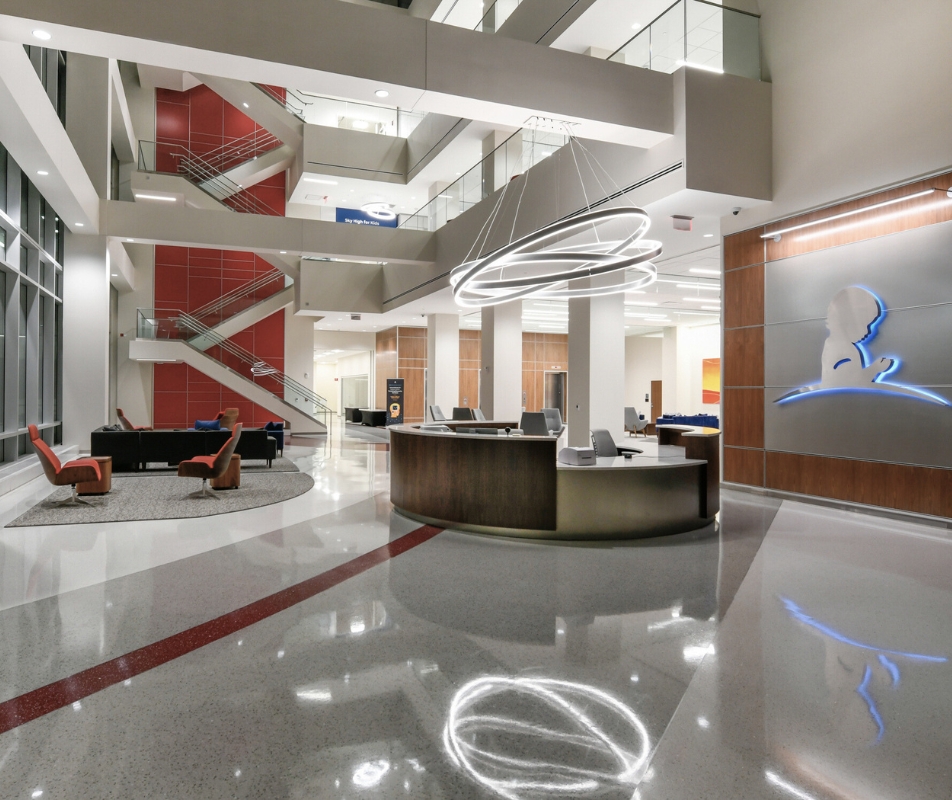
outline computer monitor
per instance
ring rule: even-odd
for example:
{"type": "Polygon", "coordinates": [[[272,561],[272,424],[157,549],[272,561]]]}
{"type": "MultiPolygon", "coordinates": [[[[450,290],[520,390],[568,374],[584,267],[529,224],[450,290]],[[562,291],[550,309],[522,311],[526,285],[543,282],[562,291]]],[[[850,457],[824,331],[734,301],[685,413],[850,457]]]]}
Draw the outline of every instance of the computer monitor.
{"type": "Polygon", "coordinates": [[[545,436],[549,436],[549,429],[546,420],[546,416],[541,412],[523,412],[521,418],[519,427],[523,430],[525,435],[545,436]]]}

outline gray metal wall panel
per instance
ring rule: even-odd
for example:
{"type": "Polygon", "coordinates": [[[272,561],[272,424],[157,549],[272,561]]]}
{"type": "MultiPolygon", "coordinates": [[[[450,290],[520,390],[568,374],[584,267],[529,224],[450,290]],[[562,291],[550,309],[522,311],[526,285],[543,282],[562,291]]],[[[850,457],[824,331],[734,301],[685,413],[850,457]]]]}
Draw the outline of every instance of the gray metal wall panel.
{"type": "MultiPolygon", "coordinates": [[[[798,453],[931,466],[952,467],[952,408],[913,399],[867,394],[830,394],[778,405],[772,402],[786,392],[780,388],[765,390],[765,449],[798,453]]],[[[934,392],[952,401],[952,388],[938,389],[934,392]]]]}
{"type": "Polygon", "coordinates": [[[768,450],[952,468],[952,408],[920,400],[861,391],[818,395],[777,405],[774,401],[791,388],[820,382],[822,348],[827,337],[826,318],[829,301],[843,288],[856,285],[868,288],[881,298],[888,312],[867,347],[872,358],[899,357],[902,365],[889,381],[925,388],[952,401],[952,224],[944,223],[767,264],[765,352],[765,445],[768,450]]]}
{"type": "MultiPolygon", "coordinates": [[[[883,357],[899,358],[901,364],[899,370],[888,377],[890,381],[922,387],[952,386],[952,302],[938,305],[888,311],[867,348],[873,360],[883,357]]],[[[796,387],[819,382],[821,372],[820,357],[828,333],[824,319],[770,325],[765,328],[765,385],[769,387],[796,387]]],[[[952,292],[952,276],[947,282],[952,292]]]]}
{"type": "Polygon", "coordinates": [[[890,310],[944,301],[952,301],[952,224],[947,222],[768,263],[766,267],[765,320],[767,324],[825,317],[830,299],[843,287],[861,284],[876,293],[890,310]]]}

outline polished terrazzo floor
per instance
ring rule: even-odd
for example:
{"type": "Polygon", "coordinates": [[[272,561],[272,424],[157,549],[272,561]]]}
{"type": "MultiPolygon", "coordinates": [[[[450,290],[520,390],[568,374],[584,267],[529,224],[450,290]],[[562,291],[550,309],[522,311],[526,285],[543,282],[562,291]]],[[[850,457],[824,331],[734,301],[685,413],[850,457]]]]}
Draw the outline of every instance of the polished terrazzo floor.
{"type": "MultiPolygon", "coordinates": [[[[427,530],[391,512],[385,444],[339,436],[290,446],[285,454],[315,479],[315,489],[283,504],[201,520],[4,529],[0,539],[0,798],[526,798],[686,798],[915,799],[952,797],[952,535],[945,529],[726,491],[717,525],[693,534],[619,545],[544,544],[427,530]]],[[[50,491],[38,481],[0,500],[0,525],[50,491]]]]}

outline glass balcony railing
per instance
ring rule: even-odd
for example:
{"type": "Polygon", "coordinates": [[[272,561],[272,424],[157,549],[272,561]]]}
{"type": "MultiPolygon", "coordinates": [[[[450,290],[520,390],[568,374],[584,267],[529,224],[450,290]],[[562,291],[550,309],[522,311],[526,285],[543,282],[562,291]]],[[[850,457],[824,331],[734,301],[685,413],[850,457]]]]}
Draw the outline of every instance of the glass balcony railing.
{"type": "Polygon", "coordinates": [[[153,309],[139,308],[137,312],[137,338],[152,340],[178,340],[218,362],[230,371],[268,391],[276,397],[324,424],[330,431],[329,418],[330,411],[326,399],[225,337],[219,335],[189,314],[177,309],[153,309]]]}
{"type": "Polygon", "coordinates": [[[684,66],[761,80],[759,40],[759,16],[703,0],[679,0],[612,54],[609,60],[656,71],[671,73],[684,66]]]}
{"type": "Polygon", "coordinates": [[[413,230],[435,231],[505,185],[513,178],[545,159],[568,142],[569,135],[535,129],[524,129],[517,132],[412,215],[400,215],[400,227],[413,230]]]}
{"type": "Polygon", "coordinates": [[[322,96],[302,91],[292,93],[294,97],[301,99],[299,116],[305,123],[341,128],[404,138],[408,137],[424,117],[425,113],[407,111],[399,108],[369,104],[322,96]]]}
{"type": "Polygon", "coordinates": [[[478,31],[490,33],[494,33],[499,30],[516,8],[521,4],[522,0],[496,0],[492,3],[488,0],[454,0],[442,18],[434,18],[434,21],[478,31]]]}

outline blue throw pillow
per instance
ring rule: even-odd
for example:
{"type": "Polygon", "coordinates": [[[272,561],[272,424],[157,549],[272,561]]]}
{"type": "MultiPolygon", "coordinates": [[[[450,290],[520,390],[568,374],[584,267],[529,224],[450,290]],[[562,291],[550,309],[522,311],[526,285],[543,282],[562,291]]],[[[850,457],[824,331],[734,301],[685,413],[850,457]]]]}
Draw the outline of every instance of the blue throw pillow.
{"type": "Polygon", "coordinates": [[[195,426],[195,430],[203,430],[216,431],[221,430],[220,421],[218,420],[209,420],[205,421],[201,420],[196,420],[195,426]]]}

